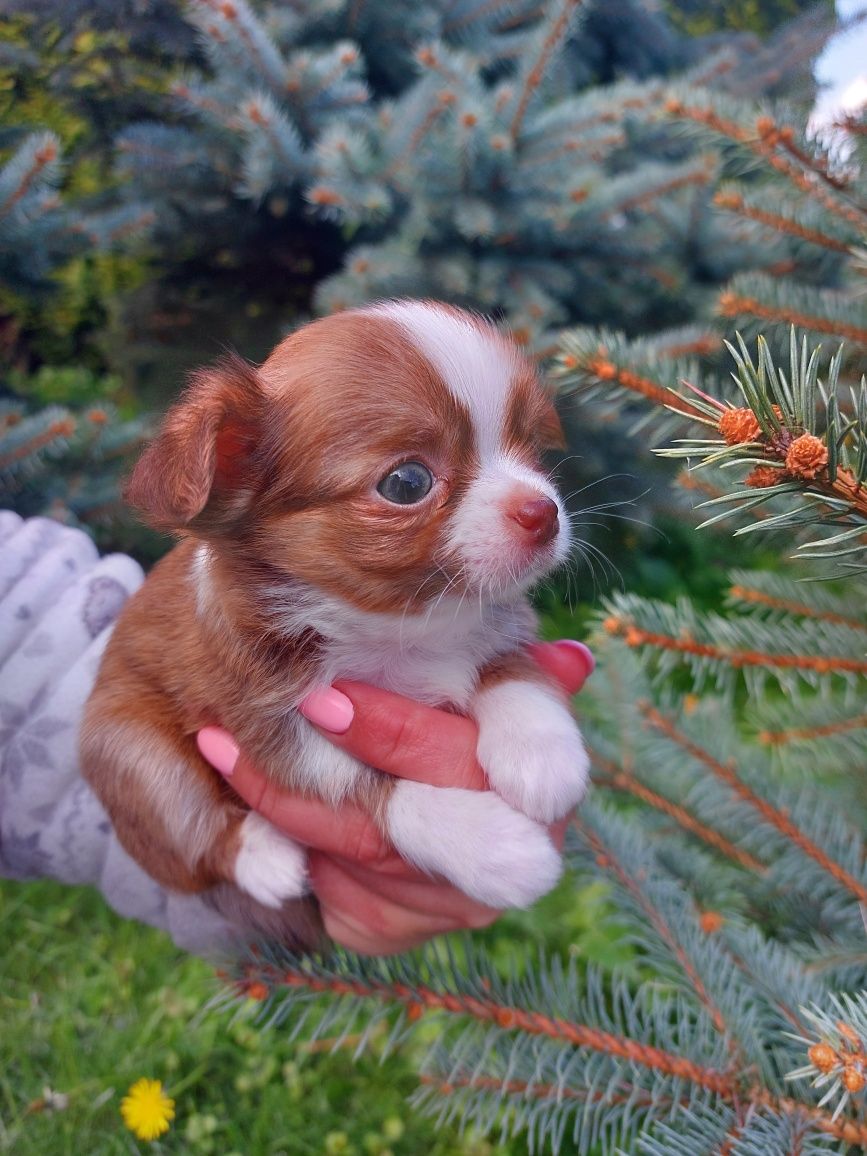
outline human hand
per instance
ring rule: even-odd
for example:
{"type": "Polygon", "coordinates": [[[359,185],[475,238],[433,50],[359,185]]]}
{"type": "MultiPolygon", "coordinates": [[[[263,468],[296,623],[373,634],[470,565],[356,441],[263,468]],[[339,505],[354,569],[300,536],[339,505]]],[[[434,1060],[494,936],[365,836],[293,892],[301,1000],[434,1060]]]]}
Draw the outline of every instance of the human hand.
{"type": "MultiPolygon", "coordinates": [[[[282,789],[265,778],[240,752],[232,737],[217,727],[200,730],[197,741],[202,754],[228,781],[245,802],[289,837],[307,847],[311,885],[319,901],[326,933],[338,943],[361,954],[382,955],[406,951],[443,932],[489,926],[500,912],[477,903],[446,882],[428,876],[406,862],[386,843],[370,816],[359,807],[348,803],[336,808],[282,789]]],[[[485,790],[488,784],[475,756],[479,733],[474,721],[361,683],[343,682],[309,696],[300,710],[331,742],[364,763],[392,775],[443,787],[485,790]]],[[[583,644],[566,641],[533,644],[531,651],[537,663],[571,694],[577,693],[592,672],[595,660],[583,644]]],[[[557,846],[561,847],[569,817],[548,828],[557,846]]]]}

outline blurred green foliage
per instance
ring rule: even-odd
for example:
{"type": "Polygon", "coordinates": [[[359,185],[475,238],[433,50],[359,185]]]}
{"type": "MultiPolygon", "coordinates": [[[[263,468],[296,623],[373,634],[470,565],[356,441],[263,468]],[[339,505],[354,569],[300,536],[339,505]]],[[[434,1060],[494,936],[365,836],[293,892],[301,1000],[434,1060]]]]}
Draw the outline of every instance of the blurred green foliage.
{"type": "Polygon", "coordinates": [[[676,27],[692,36],[708,35],[714,32],[736,30],[752,32],[758,35],[765,35],[786,21],[811,10],[822,8],[833,11],[833,0],[751,0],[665,0],[665,7],[676,27]]]}
{"type": "Polygon", "coordinates": [[[116,399],[122,390],[122,381],[117,375],[97,373],[81,365],[42,364],[33,374],[27,375],[19,370],[10,372],[6,382],[11,392],[38,405],[58,404],[63,405],[84,405],[102,400],[116,399]]]}

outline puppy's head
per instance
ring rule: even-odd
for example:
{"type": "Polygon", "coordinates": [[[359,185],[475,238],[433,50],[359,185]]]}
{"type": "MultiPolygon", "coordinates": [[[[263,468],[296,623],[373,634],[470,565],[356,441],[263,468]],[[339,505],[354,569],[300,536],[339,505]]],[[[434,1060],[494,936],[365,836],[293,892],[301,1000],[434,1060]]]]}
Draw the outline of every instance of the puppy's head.
{"type": "Polygon", "coordinates": [[[445,593],[497,599],[512,598],[566,557],[570,534],[559,497],[541,467],[542,451],[563,444],[559,421],[531,363],[489,323],[455,308],[430,302],[396,301],[338,314],[306,326],[282,342],[258,371],[237,358],[198,373],[135,469],[126,496],[157,527],[190,532],[316,586],[369,610],[419,610],[445,593]]]}

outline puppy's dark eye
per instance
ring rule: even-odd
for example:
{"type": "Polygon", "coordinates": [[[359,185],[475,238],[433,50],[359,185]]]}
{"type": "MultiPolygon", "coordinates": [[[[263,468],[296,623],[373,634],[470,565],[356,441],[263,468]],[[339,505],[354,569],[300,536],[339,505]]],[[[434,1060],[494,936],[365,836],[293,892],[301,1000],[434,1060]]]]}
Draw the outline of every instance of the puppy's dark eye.
{"type": "Polygon", "coordinates": [[[379,493],[390,502],[402,505],[418,503],[429,493],[433,484],[433,476],[425,466],[417,462],[406,462],[396,467],[382,479],[377,487],[379,493]]]}

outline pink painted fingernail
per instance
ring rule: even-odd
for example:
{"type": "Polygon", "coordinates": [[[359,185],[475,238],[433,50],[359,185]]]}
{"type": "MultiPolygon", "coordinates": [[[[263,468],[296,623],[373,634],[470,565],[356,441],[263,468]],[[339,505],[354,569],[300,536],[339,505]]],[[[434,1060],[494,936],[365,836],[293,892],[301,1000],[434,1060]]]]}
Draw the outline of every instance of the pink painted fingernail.
{"type": "Polygon", "coordinates": [[[234,771],[240,752],[238,745],[226,731],[215,727],[206,727],[199,731],[196,737],[198,748],[203,757],[220,773],[226,777],[230,777],[234,771]]]}
{"type": "Polygon", "coordinates": [[[347,696],[332,687],[315,691],[308,695],[300,705],[299,709],[303,716],[316,726],[331,733],[342,734],[346,732],[353,721],[354,709],[352,702],[347,696]]]}
{"type": "Polygon", "coordinates": [[[583,658],[587,668],[587,678],[595,671],[596,661],[592,652],[586,644],[577,640],[569,639],[557,640],[556,646],[579,652],[583,658]]]}

